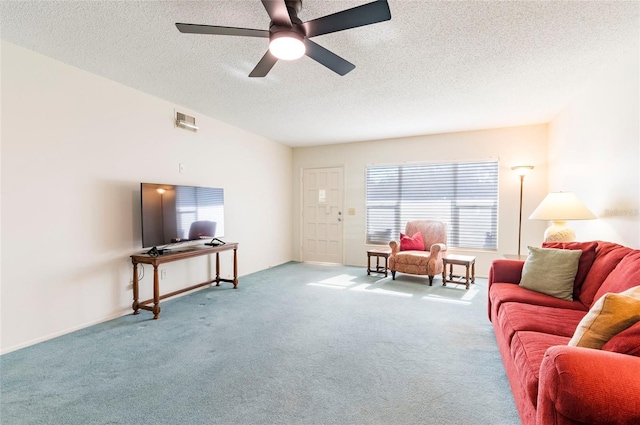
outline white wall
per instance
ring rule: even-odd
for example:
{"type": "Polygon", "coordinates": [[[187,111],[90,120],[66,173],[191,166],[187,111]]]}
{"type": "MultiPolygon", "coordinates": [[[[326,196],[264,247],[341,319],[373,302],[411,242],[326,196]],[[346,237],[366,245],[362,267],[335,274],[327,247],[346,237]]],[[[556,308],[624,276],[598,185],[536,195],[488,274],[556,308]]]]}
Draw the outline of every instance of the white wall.
{"type": "MultiPolygon", "coordinates": [[[[0,352],[6,352],[130,312],[131,253],[141,251],[139,215],[139,185],[140,181],[225,187],[226,240],[239,242],[240,275],[244,275],[300,257],[300,177],[302,168],[343,166],[345,170],[345,211],[354,207],[356,215],[345,215],[344,264],[365,266],[364,176],[366,164],[500,158],[499,240],[497,252],[458,252],[477,256],[477,275],[486,276],[491,260],[516,251],[519,181],[509,167],[526,163],[536,167],[525,179],[522,246],[540,244],[546,223],[526,219],[549,190],[574,190],[600,218],[596,221],[572,222],[580,240],[604,239],[640,248],[640,151],[638,49],[630,49],[618,63],[607,64],[579,96],[549,124],[293,149],[276,143],[3,41],[1,45],[1,277],[0,284],[1,316],[0,352]],[[194,133],[173,127],[174,108],[195,116],[201,131],[194,133]],[[293,244],[272,245],[273,240],[293,240],[293,244]],[[178,163],[185,164],[185,173],[178,173],[178,163]],[[269,222],[254,217],[257,210],[269,222]]],[[[169,276],[161,284],[168,291],[206,279],[209,268],[203,258],[165,265],[169,276]]],[[[147,267],[141,297],[150,297],[151,269],[147,267]]],[[[231,273],[230,261],[222,259],[223,276],[231,273]]]]}
{"type": "MultiPolygon", "coordinates": [[[[292,152],[290,148],[81,70],[2,41],[1,48],[2,153],[1,350],[6,352],[129,312],[132,300],[130,255],[141,251],[139,183],[152,182],[221,187],[225,188],[226,240],[239,242],[239,272],[241,276],[291,260],[291,231],[292,152]],[[196,133],[173,127],[174,108],[196,117],[200,130],[196,133]],[[178,163],[184,163],[185,171],[179,174],[178,163]]],[[[203,257],[166,265],[167,279],[160,283],[164,292],[207,280],[211,268],[203,257]]],[[[152,268],[146,265],[141,298],[151,298],[152,268]]],[[[221,258],[223,276],[232,275],[231,252],[221,258]]]]}
{"type": "Polygon", "coordinates": [[[640,152],[639,63],[638,45],[625,52],[618,62],[603,65],[601,73],[593,78],[579,95],[549,124],[549,191],[573,191],[599,217],[595,220],[568,223],[576,232],[578,240],[607,240],[640,249],[640,152]]]}
{"type": "Polygon", "coordinates": [[[302,169],[337,166],[344,166],[345,172],[344,263],[350,265],[365,266],[367,261],[365,238],[365,168],[368,163],[394,163],[428,161],[445,161],[499,159],[499,211],[498,250],[493,252],[483,251],[457,251],[458,253],[477,256],[476,270],[477,276],[487,276],[490,262],[506,253],[515,254],[517,250],[518,234],[519,180],[510,167],[516,165],[534,165],[535,169],[526,177],[524,188],[522,253],[527,254],[526,245],[540,246],[546,224],[526,219],[546,193],[547,181],[547,137],[548,129],[546,125],[527,126],[436,135],[293,149],[293,156],[293,224],[294,258],[300,259],[300,178],[302,169]],[[346,214],[349,208],[355,208],[355,215],[346,214]]]}

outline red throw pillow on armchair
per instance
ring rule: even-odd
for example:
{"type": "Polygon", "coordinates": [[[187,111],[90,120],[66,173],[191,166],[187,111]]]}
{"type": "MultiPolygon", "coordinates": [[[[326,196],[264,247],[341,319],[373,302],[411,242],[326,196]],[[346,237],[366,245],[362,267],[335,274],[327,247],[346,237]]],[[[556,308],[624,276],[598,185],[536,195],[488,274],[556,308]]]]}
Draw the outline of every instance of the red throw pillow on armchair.
{"type": "Polygon", "coordinates": [[[415,250],[424,251],[424,243],[422,235],[420,232],[418,232],[411,237],[410,237],[402,233],[400,235],[400,250],[402,251],[415,250]]]}

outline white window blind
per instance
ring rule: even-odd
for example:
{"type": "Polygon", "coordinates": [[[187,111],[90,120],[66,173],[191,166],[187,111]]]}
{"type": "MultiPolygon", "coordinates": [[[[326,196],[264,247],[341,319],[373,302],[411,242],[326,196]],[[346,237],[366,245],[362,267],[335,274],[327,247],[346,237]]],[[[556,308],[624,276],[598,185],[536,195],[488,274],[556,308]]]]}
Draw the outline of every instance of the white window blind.
{"type": "Polygon", "coordinates": [[[479,249],[497,249],[498,161],[481,162],[431,163],[403,165],[372,165],[367,167],[366,174],[366,238],[368,244],[386,244],[390,241],[399,237],[400,232],[404,232],[407,221],[426,219],[445,221],[448,225],[448,239],[447,243],[448,247],[479,249]]]}

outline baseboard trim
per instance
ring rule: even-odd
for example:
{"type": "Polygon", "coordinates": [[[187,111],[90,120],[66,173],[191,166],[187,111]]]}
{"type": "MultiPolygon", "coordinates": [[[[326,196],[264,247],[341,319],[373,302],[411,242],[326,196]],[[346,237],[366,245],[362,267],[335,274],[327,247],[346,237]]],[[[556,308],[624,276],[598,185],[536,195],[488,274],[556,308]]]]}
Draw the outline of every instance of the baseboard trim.
{"type": "Polygon", "coordinates": [[[43,342],[83,329],[91,326],[121,317],[132,313],[130,307],[119,312],[97,320],[86,322],[82,324],[74,326],[70,328],[37,338],[0,350],[0,356],[43,342]]]}

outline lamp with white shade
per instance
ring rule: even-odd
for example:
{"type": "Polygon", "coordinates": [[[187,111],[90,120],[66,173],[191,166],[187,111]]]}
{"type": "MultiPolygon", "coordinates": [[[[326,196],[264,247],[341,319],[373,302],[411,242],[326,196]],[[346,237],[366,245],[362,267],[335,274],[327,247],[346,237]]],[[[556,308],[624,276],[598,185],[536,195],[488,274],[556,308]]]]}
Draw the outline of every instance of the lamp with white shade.
{"type": "Polygon", "coordinates": [[[575,232],[566,225],[566,221],[573,220],[582,220],[595,219],[596,217],[580,200],[573,192],[551,192],[542,201],[529,217],[529,219],[553,221],[553,225],[545,230],[544,237],[544,242],[571,242],[575,240],[575,232]]]}

